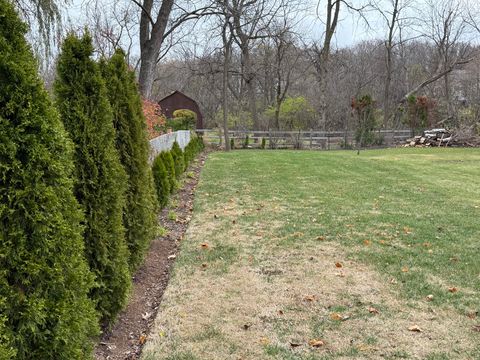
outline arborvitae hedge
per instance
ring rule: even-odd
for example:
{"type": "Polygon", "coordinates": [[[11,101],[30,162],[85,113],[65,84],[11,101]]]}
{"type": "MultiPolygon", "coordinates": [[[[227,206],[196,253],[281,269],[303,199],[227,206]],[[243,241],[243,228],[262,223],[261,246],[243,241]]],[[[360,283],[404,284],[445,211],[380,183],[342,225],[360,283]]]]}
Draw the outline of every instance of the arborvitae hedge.
{"type": "Polygon", "coordinates": [[[107,61],[102,61],[101,66],[104,79],[107,86],[107,92],[113,112],[113,122],[116,132],[116,147],[119,153],[120,160],[127,174],[128,184],[126,195],[126,206],[123,218],[126,234],[127,243],[130,253],[130,265],[133,270],[142,262],[144,255],[153,236],[156,223],[156,205],[155,192],[151,170],[148,163],[149,149],[146,131],[146,122],[143,114],[141,101],[133,72],[129,71],[123,50],[117,50],[113,56],[107,61]]]}
{"type": "Polygon", "coordinates": [[[75,157],[76,173],[75,194],[86,215],[84,237],[86,248],[86,254],[91,269],[96,277],[96,287],[91,291],[91,296],[97,303],[97,308],[103,321],[111,321],[126,302],[127,293],[131,283],[128,265],[128,252],[122,220],[126,182],[126,177],[114,145],[115,135],[112,112],[108,99],[105,85],[98,66],[91,58],[93,51],[90,35],[86,34],[81,40],[70,33],[64,41],[57,66],[57,78],[54,85],[57,102],[66,129],[75,145],[75,157]]]}
{"type": "Polygon", "coordinates": [[[9,1],[0,0],[0,359],[88,359],[91,348],[90,336],[97,334],[97,320],[94,305],[87,295],[93,284],[93,277],[84,258],[84,249],[81,224],[83,217],[73,193],[73,183],[71,179],[73,169],[72,146],[53,106],[37,74],[37,66],[31,51],[24,38],[27,27],[20,21],[9,1]]]}
{"type": "Polygon", "coordinates": [[[164,161],[164,156],[158,155],[155,159],[152,166],[152,170],[155,181],[156,192],[157,194],[157,198],[161,208],[165,207],[167,204],[171,189],[170,188],[170,183],[169,174],[165,166],[164,161]]]}
{"type": "Polygon", "coordinates": [[[178,186],[176,179],[175,169],[175,165],[171,151],[167,151],[163,152],[159,155],[162,159],[168,173],[168,175],[170,183],[170,192],[173,193],[178,186]]]}
{"type": "Polygon", "coordinates": [[[183,153],[178,143],[175,141],[171,150],[171,153],[173,158],[175,169],[175,176],[177,180],[178,180],[185,170],[185,165],[183,153]]]}

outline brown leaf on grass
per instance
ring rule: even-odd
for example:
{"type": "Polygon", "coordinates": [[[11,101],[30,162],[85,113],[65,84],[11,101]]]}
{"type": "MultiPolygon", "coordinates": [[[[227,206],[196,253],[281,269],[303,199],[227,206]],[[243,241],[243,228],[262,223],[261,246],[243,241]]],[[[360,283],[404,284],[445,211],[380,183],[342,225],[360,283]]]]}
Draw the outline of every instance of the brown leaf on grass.
{"type": "Polygon", "coordinates": [[[331,313],[329,318],[335,321],[344,321],[349,319],[350,317],[348,315],[344,315],[337,313],[331,313]]]}
{"type": "Polygon", "coordinates": [[[208,267],[208,264],[207,263],[202,263],[201,265],[203,269],[204,267],[204,269],[208,267]]]}
{"type": "Polygon", "coordinates": [[[343,267],[342,263],[338,262],[335,263],[336,268],[342,268],[343,267]]]}
{"type": "Polygon", "coordinates": [[[403,229],[404,233],[407,235],[411,234],[412,232],[410,228],[405,226],[403,229]]]}
{"type": "Polygon", "coordinates": [[[448,291],[451,293],[455,293],[459,290],[455,287],[451,287],[447,289],[449,290],[448,291]]]}
{"type": "Polygon", "coordinates": [[[409,268],[405,266],[406,267],[402,267],[401,271],[405,273],[409,272],[409,268]]]}
{"type": "Polygon", "coordinates": [[[278,310],[278,315],[284,315],[284,314],[283,310],[278,310]]]}
{"type": "Polygon", "coordinates": [[[370,246],[371,245],[371,241],[367,239],[363,241],[363,242],[365,246],[370,246]]]}
{"type": "Polygon", "coordinates": [[[425,248],[431,247],[431,243],[429,242],[424,242],[423,245],[423,247],[427,247],[425,248]]]}
{"type": "Polygon", "coordinates": [[[142,334],[139,338],[139,344],[142,345],[145,343],[147,338],[146,335],[142,334]]]}
{"type": "Polygon", "coordinates": [[[302,343],[297,341],[290,341],[290,345],[293,349],[294,348],[298,347],[302,345],[302,343]]]}
{"type": "Polygon", "coordinates": [[[316,301],[316,296],[314,295],[308,295],[304,297],[304,300],[308,302],[312,302],[316,301]]]}
{"type": "Polygon", "coordinates": [[[207,249],[209,248],[209,244],[207,243],[202,243],[200,246],[202,247],[200,248],[207,249]]]}
{"type": "Polygon", "coordinates": [[[467,317],[473,320],[474,319],[476,319],[478,315],[478,311],[472,311],[467,313],[467,317]]]}
{"type": "Polygon", "coordinates": [[[408,328],[408,330],[412,332],[422,332],[423,330],[417,325],[413,325],[408,328]]]}
{"type": "Polygon", "coordinates": [[[265,337],[263,337],[260,339],[260,343],[263,345],[269,345],[270,343],[270,342],[269,338],[265,337]]]}
{"type": "Polygon", "coordinates": [[[386,241],[385,240],[381,240],[378,242],[382,245],[385,245],[386,243],[386,241]]]}
{"type": "Polygon", "coordinates": [[[321,241],[325,241],[326,240],[325,236],[319,236],[318,235],[317,240],[321,241]]]}
{"type": "Polygon", "coordinates": [[[369,307],[368,309],[369,313],[374,314],[379,314],[379,312],[376,308],[372,307],[369,307]]]}
{"type": "Polygon", "coordinates": [[[325,345],[324,341],[323,341],[319,339],[312,339],[310,340],[309,340],[308,344],[312,347],[317,347],[315,348],[321,347],[325,345]]]}

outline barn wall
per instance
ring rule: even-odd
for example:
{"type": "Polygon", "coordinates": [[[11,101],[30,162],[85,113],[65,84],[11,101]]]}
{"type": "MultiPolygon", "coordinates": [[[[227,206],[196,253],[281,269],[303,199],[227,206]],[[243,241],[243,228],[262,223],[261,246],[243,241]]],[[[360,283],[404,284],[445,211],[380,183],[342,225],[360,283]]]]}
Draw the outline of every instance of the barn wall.
{"type": "Polygon", "coordinates": [[[180,93],[175,93],[159,101],[159,103],[164,113],[168,118],[172,118],[174,110],[183,109],[187,109],[192,111],[197,114],[197,120],[196,129],[203,129],[203,117],[198,106],[196,102],[180,93]]]}

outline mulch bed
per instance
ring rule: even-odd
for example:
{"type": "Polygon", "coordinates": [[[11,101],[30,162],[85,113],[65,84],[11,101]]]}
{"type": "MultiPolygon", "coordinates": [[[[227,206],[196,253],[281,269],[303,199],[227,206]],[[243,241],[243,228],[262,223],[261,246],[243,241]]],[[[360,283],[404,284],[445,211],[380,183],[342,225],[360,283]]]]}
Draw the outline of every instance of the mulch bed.
{"type": "Polygon", "coordinates": [[[139,359],[145,341],[154,323],[163,294],[169,280],[170,272],[175,257],[168,256],[176,254],[180,241],[183,237],[189,223],[193,209],[193,200],[201,169],[205,163],[206,154],[202,153],[187,171],[194,176],[186,177],[183,188],[174,196],[176,205],[175,209],[171,207],[164,208],[159,217],[160,224],[167,230],[167,234],[152,241],[149,251],[142,266],[136,273],[133,279],[133,287],[127,307],[119,316],[112,328],[104,333],[94,351],[95,359],[116,360],[127,360],[139,359]],[[168,220],[168,213],[172,210],[178,215],[176,220],[168,220]]]}

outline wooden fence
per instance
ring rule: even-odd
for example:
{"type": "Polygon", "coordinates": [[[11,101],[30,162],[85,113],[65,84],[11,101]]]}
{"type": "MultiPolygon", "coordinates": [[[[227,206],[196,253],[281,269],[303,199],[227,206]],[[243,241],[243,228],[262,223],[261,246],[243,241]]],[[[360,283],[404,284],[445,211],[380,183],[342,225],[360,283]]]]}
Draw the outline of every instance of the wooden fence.
{"type": "MultiPolygon", "coordinates": [[[[256,148],[260,147],[263,139],[266,141],[266,148],[283,149],[315,149],[330,150],[346,148],[355,146],[355,136],[354,132],[335,131],[333,132],[317,131],[262,131],[240,130],[233,130],[229,132],[229,138],[234,139],[235,147],[238,148],[244,147],[246,138],[248,135],[249,143],[248,147],[256,148]]],[[[404,143],[406,139],[411,138],[411,130],[407,129],[395,130],[379,130],[374,132],[381,141],[376,146],[392,146],[400,143],[404,143]]],[[[222,129],[196,129],[197,133],[203,134],[204,140],[207,143],[218,146],[223,145],[223,133],[222,129]]]]}

